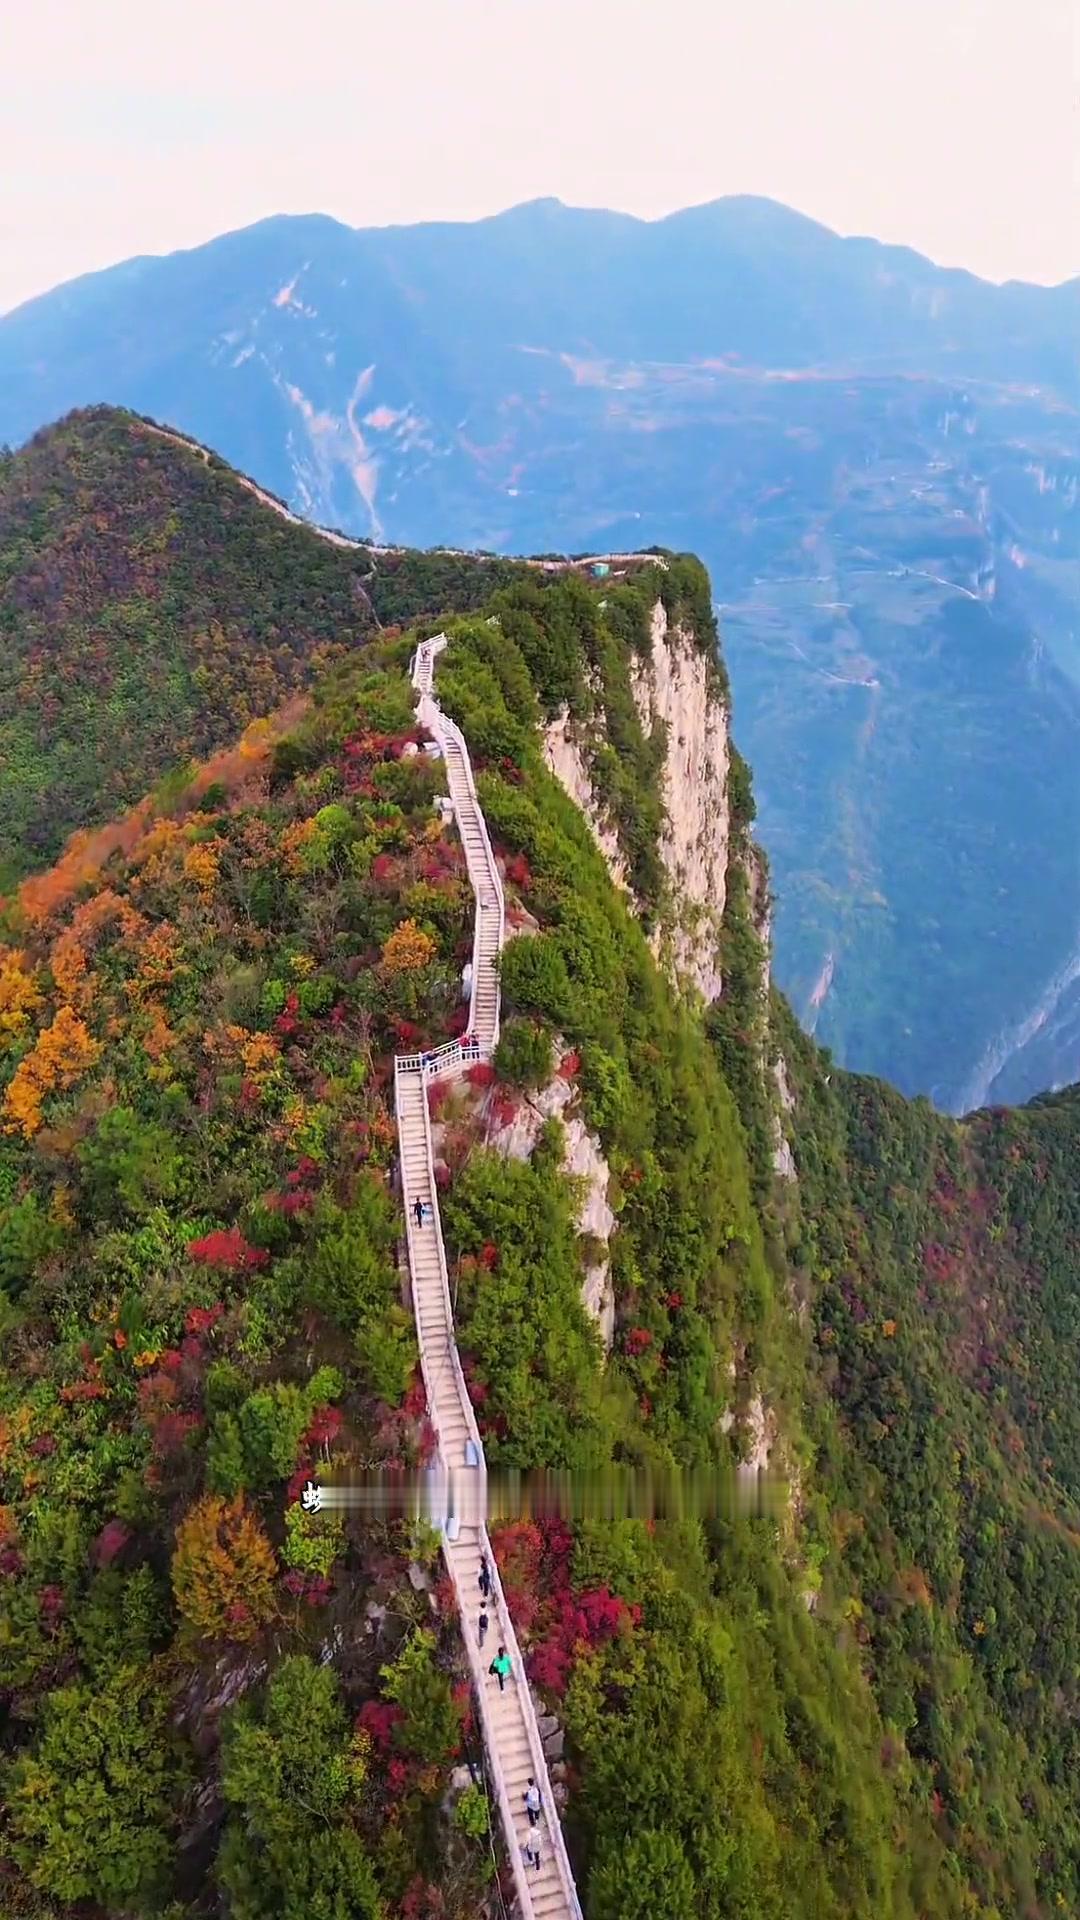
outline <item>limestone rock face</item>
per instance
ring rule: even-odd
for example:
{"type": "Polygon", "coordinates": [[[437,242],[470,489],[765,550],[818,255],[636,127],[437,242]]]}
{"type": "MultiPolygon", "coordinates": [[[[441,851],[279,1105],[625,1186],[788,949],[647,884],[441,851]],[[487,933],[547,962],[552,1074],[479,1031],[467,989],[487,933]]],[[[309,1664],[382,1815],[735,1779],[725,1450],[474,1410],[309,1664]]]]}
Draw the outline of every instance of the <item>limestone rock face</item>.
{"type": "Polygon", "coordinates": [[[798,1177],[791,1146],[784,1126],[783,1116],[794,1109],[795,1097],[790,1082],[784,1057],[778,1054],[773,1063],[773,1076],[781,1112],[776,1116],[773,1161],[774,1170],[780,1178],[793,1181],[798,1177]]]}
{"type": "Polygon", "coordinates": [[[568,708],[563,706],[543,732],[544,761],[589,822],[613,879],[620,886],[626,887],[626,868],[614,829],[606,823],[587,768],[582,744],[573,727],[568,708]]]}
{"type": "MultiPolygon", "coordinates": [[[[708,1002],[718,997],[722,986],[718,955],[719,933],[725,904],[729,833],[727,786],[729,759],[729,714],[708,660],[689,630],[670,626],[664,605],[657,600],[651,616],[651,657],[632,665],[632,691],[646,736],[663,729],[665,752],[659,780],[666,815],[659,850],[668,881],[667,900],[652,944],[658,957],[681,982],[691,986],[708,1002]]],[[[542,744],[546,763],[588,820],[615,883],[627,889],[627,867],[616,833],[594,789],[588,766],[590,741],[603,739],[603,713],[577,725],[564,706],[546,726],[542,744]]]]}
{"type": "Polygon", "coordinates": [[[617,1220],[607,1198],[611,1174],[598,1137],[590,1132],[579,1112],[568,1111],[577,1093],[571,1080],[555,1075],[547,1085],[523,1101],[511,1122],[490,1132],[489,1144],[500,1152],[521,1160],[529,1159],[545,1121],[558,1117],[564,1129],[563,1171],[583,1181],[584,1196],[577,1218],[578,1230],[603,1248],[603,1256],[588,1264],[583,1281],[583,1301],[597,1325],[606,1352],[610,1352],[614,1330],[615,1307],[607,1248],[617,1220]]]}
{"type": "Polygon", "coordinates": [[[658,600],[652,614],[650,662],[639,665],[633,676],[634,697],[646,732],[662,725],[667,743],[660,787],[667,815],[659,849],[671,888],[668,916],[658,931],[656,947],[678,979],[691,983],[707,1003],[719,997],[722,983],[717,949],[725,902],[730,822],[727,792],[729,757],[729,712],[714,683],[710,662],[687,630],[670,626],[664,605],[658,600]]]}

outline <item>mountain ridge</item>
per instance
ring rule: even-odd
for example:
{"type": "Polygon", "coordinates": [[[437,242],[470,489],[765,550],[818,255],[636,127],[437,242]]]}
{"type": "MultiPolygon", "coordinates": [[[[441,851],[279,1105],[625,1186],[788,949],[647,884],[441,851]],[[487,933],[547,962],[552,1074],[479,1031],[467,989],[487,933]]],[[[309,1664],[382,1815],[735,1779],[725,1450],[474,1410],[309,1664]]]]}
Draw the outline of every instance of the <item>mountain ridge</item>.
{"type": "MultiPolygon", "coordinates": [[[[473,226],[317,232],[275,220],[112,282],[0,321],[0,440],[84,401],[112,398],[212,445],[305,518],[367,540],[523,553],[640,547],[643,527],[665,545],[704,554],[725,610],[726,648],[777,884],[777,973],[805,1019],[828,972],[816,1031],[840,1058],[956,1107],[1000,1034],[1015,1033],[1069,959],[1080,918],[1080,873],[1072,856],[1078,801],[1067,738],[1080,665],[1071,636],[1080,569],[1080,372],[1075,281],[1056,289],[993,286],[795,222],[800,242],[752,239],[762,209],[754,205],[737,244],[688,237],[718,224],[713,207],[650,223],[590,214],[550,207],[473,226]],[[957,753],[967,728],[978,752],[957,753]]],[[[1015,1097],[1080,1074],[1080,1037],[1071,1002],[1004,1066],[986,1095],[1015,1097]]]]}
{"type": "MultiPolygon", "coordinates": [[[[768,985],[768,880],[753,842],[754,782],[733,741],[705,570],[674,552],[598,577],[451,554],[347,555],[327,545],[334,579],[371,560],[382,625],[314,676],[285,720],[163,784],[132,816],[25,882],[0,905],[0,1770],[0,1884],[32,1920],[94,1902],[107,1913],[186,1920],[244,1905],[250,1920],[295,1920],[334,1900],[365,1920],[482,1913],[491,1893],[488,1828],[462,1790],[461,1751],[475,1758],[460,1638],[423,1536],[370,1518],[319,1528],[298,1510],[303,1482],[376,1459],[395,1472],[424,1460],[423,1404],[395,1257],[401,1205],[391,1104],[395,1052],[433,1049],[467,1024],[473,901],[408,677],[417,642],[442,630],[438,701],[465,734],[507,903],[501,1046],[487,1071],[430,1093],[432,1139],[463,1375],[493,1465],[701,1471],[715,1488],[768,1468],[760,1514],[710,1510],[701,1523],[507,1520],[493,1541],[528,1672],[566,1749],[566,1829],[587,1918],[754,1920],[1047,1920],[1080,1900],[1080,1411],[1072,1388],[1077,1334],[1078,1092],[952,1122],[882,1083],[835,1069],[768,985]],[[701,836],[697,805],[715,819],[706,866],[725,869],[721,915],[689,914],[699,991],[678,992],[661,925],[701,836]]],[[[85,511],[122,525],[130,569],[162,524],[140,422],[84,415],[60,430],[112,448],[85,511]]],[[[279,540],[313,629],[322,605],[314,537],[244,491],[250,576],[279,540]]],[[[191,618],[214,592],[215,551],[163,548],[191,618]]],[[[182,525],[201,452],[161,439],[157,451],[182,525]]],[[[46,551],[70,525],[63,493],[43,492],[30,540],[46,551]]]]}
{"type": "Polygon", "coordinates": [[[320,232],[332,229],[343,234],[377,236],[489,227],[538,212],[600,220],[629,227],[654,229],[708,216],[768,221],[790,233],[821,236],[844,247],[872,251],[941,275],[954,276],[982,287],[1055,295],[1068,290],[1080,295],[1080,272],[1053,283],[1033,282],[1015,276],[993,281],[964,267],[945,264],[904,243],[884,241],[867,233],[844,233],[813,216],[764,194],[741,193],[716,196],[653,216],[566,201],[556,195],[539,195],[466,221],[451,219],[389,222],[374,226],[356,225],[315,209],[300,213],[274,213],[168,252],[131,255],[60,282],[2,311],[0,319],[9,318],[66,291],[81,287],[106,275],[128,272],[168,259],[188,257],[218,243],[230,241],[240,235],[265,233],[273,229],[320,232]]]}

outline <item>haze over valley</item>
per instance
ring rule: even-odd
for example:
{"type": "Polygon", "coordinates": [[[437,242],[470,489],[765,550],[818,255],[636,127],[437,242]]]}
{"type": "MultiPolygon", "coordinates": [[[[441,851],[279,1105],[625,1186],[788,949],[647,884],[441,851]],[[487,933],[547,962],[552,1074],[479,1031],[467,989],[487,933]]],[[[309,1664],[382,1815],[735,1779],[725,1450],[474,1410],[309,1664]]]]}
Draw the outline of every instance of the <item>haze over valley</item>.
{"type": "Polygon", "coordinates": [[[1080,284],[996,287],[898,248],[838,236],[777,204],[744,196],[651,222],[539,201],[482,222],[355,231],[322,217],[274,218],[186,253],[135,261],[60,288],[0,320],[0,435],[13,443],[71,407],[108,399],[171,423],[222,452],[306,516],[360,538],[524,552],[665,543],[701,552],[714,577],[741,738],[757,774],[761,835],[772,861],[777,976],[801,1016],[840,1059],[954,1110],[1029,1094],[1080,1075],[1080,791],[1074,745],[1080,698],[1080,284]]]}

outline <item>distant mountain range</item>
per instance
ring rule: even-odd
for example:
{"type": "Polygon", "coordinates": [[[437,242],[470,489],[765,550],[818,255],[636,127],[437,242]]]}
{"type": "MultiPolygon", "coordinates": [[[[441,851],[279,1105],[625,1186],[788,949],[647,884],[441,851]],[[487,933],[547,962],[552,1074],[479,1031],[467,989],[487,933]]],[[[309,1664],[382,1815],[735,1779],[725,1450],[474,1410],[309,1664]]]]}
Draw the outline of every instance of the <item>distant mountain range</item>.
{"type": "Polygon", "coordinates": [[[778,976],[802,1015],[842,1059],[956,1108],[1080,1077],[1080,285],[995,287],[901,248],[844,238],[770,201],[736,197],[651,222],[541,200],[474,224],[353,231],[321,216],[272,219],[185,253],[136,260],[68,284],[0,319],[0,438],[15,443],[72,406],[111,401],[177,424],[317,520],[368,537],[518,551],[661,543],[703,554],[719,594],[740,739],[755,769],[762,836],[773,858],[778,976]]]}

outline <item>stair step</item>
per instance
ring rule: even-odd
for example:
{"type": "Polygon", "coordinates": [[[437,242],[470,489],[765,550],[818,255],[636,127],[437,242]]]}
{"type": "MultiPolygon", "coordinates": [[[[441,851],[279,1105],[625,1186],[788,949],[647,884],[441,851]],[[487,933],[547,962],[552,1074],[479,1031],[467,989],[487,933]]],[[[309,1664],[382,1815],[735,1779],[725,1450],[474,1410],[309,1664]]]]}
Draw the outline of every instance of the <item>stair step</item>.
{"type": "MultiPolygon", "coordinates": [[[[446,1360],[454,1352],[454,1331],[445,1289],[442,1230],[432,1178],[425,1074],[418,1068],[399,1069],[396,1085],[399,1132],[399,1166],[406,1210],[419,1197],[429,1210],[421,1228],[408,1216],[405,1236],[415,1323],[426,1361],[437,1376],[431,1408],[443,1464],[454,1470],[456,1503],[468,1515],[480,1484],[479,1476],[465,1469],[465,1454],[473,1435],[471,1410],[446,1360]]],[[[470,1026],[484,1044],[492,1044],[499,1030],[501,999],[495,963],[503,945],[499,882],[482,812],[472,786],[467,744],[457,725],[439,714],[434,692],[435,657],[445,643],[443,638],[424,662],[415,664],[413,684],[420,690],[424,725],[442,748],[445,777],[469,880],[474,896],[474,978],[469,1013],[470,1026]]],[[[504,1693],[489,1679],[481,1692],[483,1738],[510,1800],[511,1818],[505,1841],[518,1857],[530,1830],[523,1795],[536,1766],[529,1740],[531,1702],[522,1676],[515,1674],[504,1693]]],[[[459,1597],[463,1631],[474,1636],[482,1533],[477,1515],[471,1522],[462,1516],[458,1540],[443,1542],[443,1556],[459,1597]]],[[[571,1920],[572,1904],[566,1898],[545,1813],[540,1824],[541,1870],[527,1870],[528,1908],[534,1920],[571,1920]]],[[[496,1616],[484,1652],[499,1645],[496,1616]]],[[[443,1076],[456,1080],[462,1069],[457,1061],[443,1076]]]]}

